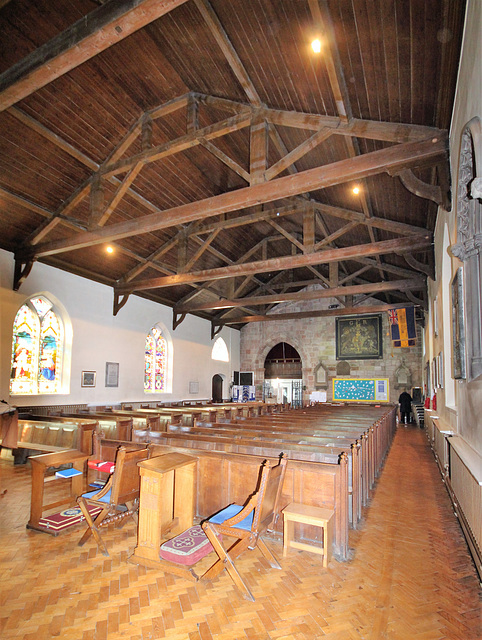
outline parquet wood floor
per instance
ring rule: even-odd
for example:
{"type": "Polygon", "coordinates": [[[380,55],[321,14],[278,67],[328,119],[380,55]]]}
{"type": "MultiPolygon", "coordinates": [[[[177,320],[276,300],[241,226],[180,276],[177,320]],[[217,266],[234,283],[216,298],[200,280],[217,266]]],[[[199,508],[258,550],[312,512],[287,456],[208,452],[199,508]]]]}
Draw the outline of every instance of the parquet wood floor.
{"type": "Polygon", "coordinates": [[[281,540],[271,540],[270,545],[280,559],[282,571],[271,570],[257,551],[245,553],[236,564],[246,577],[257,601],[250,603],[241,598],[226,574],[211,583],[191,584],[178,577],[127,563],[136,543],[134,523],[105,533],[111,558],[101,556],[93,542],[78,548],[81,528],[56,538],[26,529],[30,499],[30,467],[13,467],[11,462],[0,460],[0,492],[8,491],[0,500],[0,635],[2,639],[45,640],[51,638],[66,640],[142,640],[164,638],[171,640],[310,640],[320,638],[328,640],[476,640],[480,638],[480,592],[476,573],[424,433],[413,427],[400,427],[359,531],[350,531],[351,561],[342,564],[333,559],[324,571],[317,555],[294,550],[283,560],[281,540]]]}

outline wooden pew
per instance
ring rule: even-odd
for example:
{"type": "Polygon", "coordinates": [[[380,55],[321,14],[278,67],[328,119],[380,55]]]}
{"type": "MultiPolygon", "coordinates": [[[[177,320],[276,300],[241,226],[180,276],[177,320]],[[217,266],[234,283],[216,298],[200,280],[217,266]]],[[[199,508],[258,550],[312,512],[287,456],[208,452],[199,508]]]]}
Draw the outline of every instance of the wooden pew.
{"type": "MultiPolygon", "coordinates": [[[[178,447],[150,443],[151,457],[171,452],[187,453],[198,458],[197,485],[195,511],[195,519],[199,521],[217,511],[227,503],[245,500],[247,478],[258,473],[260,464],[267,458],[274,463],[281,451],[273,449],[274,455],[248,455],[207,449],[178,447]]],[[[283,491],[283,506],[291,502],[300,502],[312,506],[321,506],[335,510],[333,551],[336,558],[340,560],[348,560],[348,465],[346,456],[343,452],[336,463],[323,463],[289,459],[283,491]]],[[[96,438],[96,455],[100,455],[104,460],[114,460],[117,447],[122,444],[142,448],[146,443],[124,443],[96,438]]],[[[316,540],[319,532],[316,528],[305,525],[301,533],[302,537],[312,542],[316,540]]],[[[282,521],[277,524],[277,534],[281,535],[282,521]]],[[[158,434],[163,440],[166,434],[158,434]]]]}
{"type": "Polygon", "coordinates": [[[27,457],[36,453],[48,453],[72,449],[76,449],[90,455],[92,451],[92,436],[97,426],[97,422],[93,420],[64,420],[60,418],[53,419],[43,416],[32,416],[28,419],[18,419],[18,437],[17,448],[12,451],[17,465],[25,462],[27,457]]]}

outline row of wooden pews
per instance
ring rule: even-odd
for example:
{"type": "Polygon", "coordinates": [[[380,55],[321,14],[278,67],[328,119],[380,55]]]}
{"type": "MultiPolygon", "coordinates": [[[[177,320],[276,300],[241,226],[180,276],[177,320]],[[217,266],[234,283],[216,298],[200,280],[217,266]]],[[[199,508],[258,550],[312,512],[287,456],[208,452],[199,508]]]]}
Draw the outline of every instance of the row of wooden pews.
{"type": "MultiPolygon", "coordinates": [[[[350,526],[357,527],[360,519],[362,506],[367,504],[369,495],[392,440],[395,428],[396,407],[355,405],[345,406],[319,405],[303,409],[265,413],[256,408],[254,412],[245,408],[242,416],[233,405],[221,408],[215,407],[191,408],[195,413],[183,413],[182,419],[169,420],[165,430],[138,429],[139,421],[133,424],[131,446],[141,447],[148,443],[154,456],[174,451],[190,454],[198,459],[196,517],[202,519],[228,502],[236,500],[237,488],[243,487],[243,467],[249,463],[259,465],[262,460],[269,459],[274,462],[282,451],[290,460],[283,492],[285,503],[298,502],[312,506],[331,508],[335,511],[334,548],[335,556],[344,560],[348,558],[348,531],[350,526]],[[205,421],[207,416],[216,410],[214,422],[205,421]]],[[[96,435],[94,456],[106,460],[113,460],[120,441],[96,435]]],[[[315,540],[320,531],[306,525],[302,534],[307,540],[315,540]]],[[[163,408],[131,412],[132,421],[138,420],[139,415],[152,415],[163,408]]],[[[99,420],[100,414],[93,414],[99,420]]]]}
{"type": "MultiPolygon", "coordinates": [[[[284,505],[295,502],[334,510],[334,555],[342,561],[349,558],[348,536],[349,528],[358,526],[363,506],[367,504],[372,487],[380,470],[394,434],[396,410],[393,406],[337,405],[321,404],[291,411],[284,407],[252,402],[251,406],[227,405],[209,405],[186,407],[166,407],[113,410],[101,407],[87,413],[30,418],[28,427],[50,433],[52,444],[47,446],[62,447],[59,434],[75,425],[79,433],[84,432],[80,440],[68,447],[87,451],[93,459],[114,461],[117,449],[123,443],[132,448],[141,448],[149,444],[152,456],[173,452],[179,452],[194,456],[197,460],[195,516],[199,521],[229,503],[243,500],[244,478],[266,458],[275,463],[282,451],[289,460],[283,495],[284,505]],[[93,436],[93,446],[86,441],[93,436]],[[58,429],[55,444],[53,434],[58,429]]],[[[318,528],[302,525],[301,536],[309,541],[316,542],[319,535],[318,528]]],[[[54,451],[58,449],[40,449],[40,451],[54,451]]]]}

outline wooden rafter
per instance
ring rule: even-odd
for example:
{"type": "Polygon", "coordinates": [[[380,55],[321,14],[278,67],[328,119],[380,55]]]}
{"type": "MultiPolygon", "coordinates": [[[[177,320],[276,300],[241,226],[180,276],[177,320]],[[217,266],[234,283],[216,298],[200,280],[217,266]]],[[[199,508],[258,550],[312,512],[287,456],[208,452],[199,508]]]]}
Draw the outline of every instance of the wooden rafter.
{"type": "Polygon", "coordinates": [[[0,75],[0,111],[5,109],[111,46],[187,1],[185,0],[117,0],[100,6],[48,42],[41,46],[21,61],[0,75]]]}
{"type": "Polygon", "coordinates": [[[216,327],[220,326],[242,324],[254,322],[261,322],[278,321],[307,318],[316,317],[331,317],[345,315],[360,315],[385,312],[391,309],[415,305],[404,303],[396,303],[377,305],[362,307],[357,306],[333,309],[315,310],[299,312],[244,316],[223,320],[214,320],[213,323],[216,327]]]}
{"type": "Polygon", "coordinates": [[[336,249],[328,249],[316,253],[306,254],[300,254],[240,264],[233,264],[228,266],[186,273],[117,285],[116,290],[120,293],[153,289],[197,282],[222,279],[229,277],[249,275],[304,267],[309,265],[326,264],[330,262],[352,259],[357,257],[378,255],[390,253],[425,249],[432,245],[431,234],[427,232],[427,236],[418,236],[385,241],[336,249]]]}
{"type": "MultiPolygon", "coordinates": [[[[262,296],[249,296],[239,299],[220,299],[211,303],[175,305],[174,309],[178,313],[189,313],[194,311],[231,308],[245,306],[255,306],[267,304],[273,304],[292,301],[307,301],[335,297],[339,295],[353,295],[394,290],[404,291],[409,290],[419,290],[426,286],[426,278],[413,278],[413,279],[389,281],[347,286],[335,286],[328,288],[314,290],[275,294],[262,296]]],[[[339,263],[330,263],[335,265],[339,263]]]]}
{"type": "Polygon", "coordinates": [[[74,238],[38,245],[33,253],[37,256],[49,255],[113,240],[167,228],[235,210],[308,192],[313,189],[322,189],[354,179],[365,177],[387,171],[391,168],[417,165],[429,162],[434,163],[446,156],[447,146],[446,136],[419,142],[402,144],[301,172],[295,175],[282,177],[269,182],[254,185],[208,198],[201,201],[181,205],[165,211],[148,215],[140,219],[125,221],[90,232],[77,234],[74,238]]]}

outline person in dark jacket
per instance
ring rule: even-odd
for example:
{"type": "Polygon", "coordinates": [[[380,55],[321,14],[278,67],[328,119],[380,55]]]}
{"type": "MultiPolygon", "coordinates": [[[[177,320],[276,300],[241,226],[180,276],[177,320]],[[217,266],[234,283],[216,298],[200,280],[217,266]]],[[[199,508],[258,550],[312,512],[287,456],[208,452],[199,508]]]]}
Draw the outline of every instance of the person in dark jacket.
{"type": "Polygon", "coordinates": [[[400,421],[405,424],[410,423],[412,398],[410,395],[405,389],[400,395],[398,400],[400,407],[400,421]]]}

